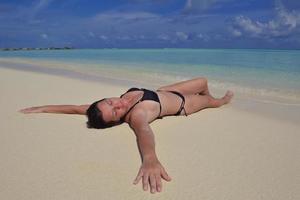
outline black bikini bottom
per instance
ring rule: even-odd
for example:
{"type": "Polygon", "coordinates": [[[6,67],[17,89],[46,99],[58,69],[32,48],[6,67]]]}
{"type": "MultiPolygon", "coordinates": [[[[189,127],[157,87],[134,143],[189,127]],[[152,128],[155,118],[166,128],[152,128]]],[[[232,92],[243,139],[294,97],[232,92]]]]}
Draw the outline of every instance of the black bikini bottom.
{"type": "Polygon", "coordinates": [[[180,93],[176,91],[168,91],[178,96],[182,99],[182,102],[180,107],[177,113],[173,115],[177,116],[181,114],[182,110],[184,110],[184,113],[186,117],[187,115],[186,111],[184,107],[185,103],[185,97],[180,93]]]}
{"type": "Polygon", "coordinates": [[[185,103],[185,97],[180,93],[176,91],[159,90],[156,91],[161,91],[170,92],[178,96],[182,99],[182,102],[178,111],[173,115],[177,116],[181,114],[182,110],[184,110],[184,113],[186,117],[187,115],[186,111],[184,107],[185,103]]]}

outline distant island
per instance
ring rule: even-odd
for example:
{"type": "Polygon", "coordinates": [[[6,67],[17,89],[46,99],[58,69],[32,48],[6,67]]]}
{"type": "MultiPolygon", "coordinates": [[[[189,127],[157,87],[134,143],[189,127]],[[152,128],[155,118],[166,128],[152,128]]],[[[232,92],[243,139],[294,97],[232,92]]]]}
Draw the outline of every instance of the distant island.
{"type": "Polygon", "coordinates": [[[76,48],[72,47],[53,47],[37,48],[30,48],[27,47],[23,48],[1,48],[0,50],[5,51],[20,51],[20,50],[24,51],[39,50],[71,50],[76,48]]]}

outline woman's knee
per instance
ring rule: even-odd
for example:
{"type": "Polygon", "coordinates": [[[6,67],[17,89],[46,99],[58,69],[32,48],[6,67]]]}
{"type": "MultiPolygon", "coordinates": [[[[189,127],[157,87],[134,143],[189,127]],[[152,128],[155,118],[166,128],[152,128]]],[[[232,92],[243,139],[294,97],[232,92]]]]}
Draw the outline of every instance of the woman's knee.
{"type": "Polygon", "coordinates": [[[186,97],[186,102],[185,106],[187,113],[187,114],[191,114],[199,111],[206,108],[210,107],[210,97],[206,95],[189,95],[184,97],[186,97]]]}

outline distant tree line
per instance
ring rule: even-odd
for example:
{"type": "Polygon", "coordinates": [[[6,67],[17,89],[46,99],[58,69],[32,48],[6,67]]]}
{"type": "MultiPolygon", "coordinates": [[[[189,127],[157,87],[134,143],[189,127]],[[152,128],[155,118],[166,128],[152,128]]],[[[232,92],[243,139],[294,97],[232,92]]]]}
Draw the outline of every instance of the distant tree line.
{"type": "Polygon", "coordinates": [[[32,48],[24,47],[26,48],[22,47],[24,48],[1,48],[0,50],[5,51],[13,51],[26,50],[24,51],[33,50],[67,50],[76,49],[73,47],[53,47],[37,48],[32,48]]]}

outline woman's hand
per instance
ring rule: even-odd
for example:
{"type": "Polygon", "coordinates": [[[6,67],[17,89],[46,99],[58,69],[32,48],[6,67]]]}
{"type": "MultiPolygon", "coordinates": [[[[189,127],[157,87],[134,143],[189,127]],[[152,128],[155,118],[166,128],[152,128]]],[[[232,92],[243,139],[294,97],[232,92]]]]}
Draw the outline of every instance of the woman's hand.
{"type": "Polygon", "coordinates": [[[37,107],[31,107],[19,110],[19,112],[26,114],[33,113],[40,113],[44,112],[43,108],[45,107],[43,106],[39,106],[37,107]]]}
{"type": "Polygon", "coordinates": [[[136,178],[135,179],[133,183],[137,185],[142,177],[142,182],[144,191],[147,191],[149,183],[150,183],[150,189],[151,193],[160,192],[161,192],[162,188],[162,184],[161,179],[162,178],[167,181],[171,181],[171,179],[163,167],[157,159],[155,160],[144,160],[136,178]]]}

